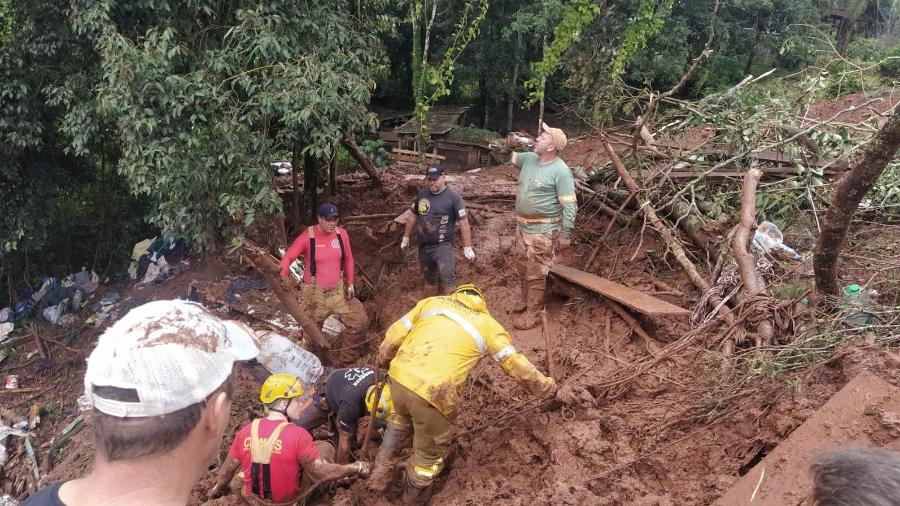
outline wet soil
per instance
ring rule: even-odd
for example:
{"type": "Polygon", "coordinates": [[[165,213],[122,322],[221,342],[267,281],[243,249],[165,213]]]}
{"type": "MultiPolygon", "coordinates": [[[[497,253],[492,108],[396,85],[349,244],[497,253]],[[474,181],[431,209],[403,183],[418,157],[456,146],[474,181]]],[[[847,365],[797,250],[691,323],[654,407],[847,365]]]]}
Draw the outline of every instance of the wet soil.
{"type": "MultiPolygon", "coordinates": [[[[523,505],[578,504],[607,505],[620,504],[653,505],[712,504],[759,461],[760,454],[775,447],[862,369],[895,385],[899,381],[892,372],[900,363],[895,353],[859,339],[842,350],[837,360],[770,381],[759,377],[731,402],[719,402],[718,389],[725,377],[701,336],[682,352],[623,383],[611,387],[604,381],[629,363],[647,356],[641,343],[599,297],[557,281],[551,282],[548,317],[560,381],[585,388],[596,401],[576,408],[544,409],[487,358],[473,371],[463,391],[454,444],[447,459],[447,470],[437,482],[431,505],[494,504],[523,505]]],[[[414,251],[403,254],[398,248],[403,226],[389,219],[360,219],[370,214],[401,214],[409,205],[421,183],[418,167],[398,165],[385,169],[383,189],[372,189],[363,178],[347,178],[337,197],[359,266],[357,287],[371,318],[367,355],[359,363],[371,363],[385,329],[423,297],[420,272],[414,251]]],[[[456,248],[459,282],[476,282],[485,292],[491,313],[511,332],[516,347],[546,373],[547,346],[541,330],[513,331],[511,310],[520,295],[511,264],[515,178],[513,169],[505,167],[470,175],[454,175],[451,185],[466,199],[473,225],[476,262],[468,264],[456,248]]],[[[230,306],[223,305],[229,277],[259,277],[236,259],[195,260],[163,285],[142,290],[126,289],[124,308],[160,298],[186,297],[191,285],[197,287],[202,302],[224,316],[242,318],[254,327],[291,331],[297,327],[270,292],[251,290],[230,306]]],[[[623,229],[609,235],[593,273],[653,294],[653,276],[686,295],[658,295],[664,300],[690,310],[700,297],[682,272],[669,267],[653,235],[647,233],[641,242],[635,229],[623,229]]],[[[59,403],[59,413],[48,417],[37,431],[38,453],[76,415],[76,399],[81,393],[85,358],[103,327],[81,332],[69,350],[53,347],[50,369],[37,375],[28,367],[20,369],[24,386],[42,389],[33,399],[17,398],[8,407],[21,410],[33,403],[59,403]]],[[[219,455],[223,459],[235,431],[261,413],[257,398],[262,375],[251,368],[240,367],[231,419],[219,455]]],[[[69,443],[43,483],[76,477],[90,470],[92,454],[91,432],[87,426],[69,443]]],[[[592,239],[606,227],[606,217],[580,214],[570,261],[579,266],[593,247],[592,239]]],[[[386,504],[396,500],[396,484],[386,500],[370,495],[361,482],[329,490],[321,501],[336,504],[386,504]]],[[[691,328],[685,318],[640,318],[641,325],[662,345],[677,340],[691,328]]],[[[212,471],[195,486],[190,504],[203,504],[214,479],[212,471]]],[[[26,469],[18,455],[7,464],[3,487],[19,478],[9,475],[26,469]]],[[[224,497],[208,504],[240,504],[236,497],[224,497]]],[[[4,364],[5,368],[23,363],[16,358],[4,364]]]]}

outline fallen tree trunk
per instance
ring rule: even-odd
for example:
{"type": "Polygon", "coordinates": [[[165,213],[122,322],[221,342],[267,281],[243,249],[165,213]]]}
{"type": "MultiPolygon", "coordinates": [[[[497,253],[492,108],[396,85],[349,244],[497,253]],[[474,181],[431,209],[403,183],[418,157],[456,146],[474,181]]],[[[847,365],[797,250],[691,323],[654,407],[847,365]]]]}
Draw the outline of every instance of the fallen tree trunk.
{"type": "MultiPolygon", "coordinates": [[[[646,199],[638,196],[639,207],[647,221],[660,236],[669,248],[679,263],[685,270],[694,285],[703,292],[709,291],[711,287],[708,281],[700,275],[693,264],[688,258],[681,244],[661,221],[655,210],[646,199]]],[[[631,192],[639,195],[640,189],[632,176],[628,173],[620,159],[608,142],[604,138],[603,145],[621,179],[631,192]]],[[[712,306],[721,306],[720,311],[729,326],[733,328],[734,342],[740,344],[744,338],[743,332],[736,328],[737,322],[729,307],[723,304],[720,297],[713,295],[709,299],[712,306]]],[[[730,345],[726,344],[725,351],[730,353],[731,349],[730,345]]]]}
{"type": "Polygon", "coordinates": [[[348,138],[342,141],[343,146],[347,149],[350,154],[357,162],[360,166],[370,177],[375,185],[380,185],[381,181],[375,168],[363,150],[358,146],[354,140],[348,138]]]}
{"type": "Polygon", "coordinates": [[[863,197],[870,192],[887,165],[900,147],[900,114],[895,111],[864,148],[855,154],[850,163],[850,170],[840,179],[834,201],[827,211],[814,251],[813,264],[817,291],[833,295],[839,294],[839,285],[837,277],[837,262],[851,221],[863,197]]]}
{"type": "MultiPolygon", "coordinates": [[[[317,352],[321,354],[329,350],[330,346],[318,327],[308,315],[300,304],[296,287],[289,279],[280,277],[280,267],[273,257],[261,248],[252,244],[245,244],[242,251],[246,260],[263,275],[268,285],[273,291],[285,310],[297,321],[306,333],[317,352]]],[[[320,359],[324,357],[320,355],[320,359]]]]}
{"type": "MultiPolygon", "coordinates": [[[[756,258],[747,248],[752,236],[752,231],[756,224],[756,205],[755,201],[756,191],[763,172],[758,169],[752,169],[745,174],[743,181],[740,214],[740,222],[732,243],[732,248],[738,268],[742,282],[749,298],[763,292],[765,288],[765,282],[758,273],[756,267],[756,258]]],[[[763,343],[771,343],[774,335],[774,328],[771,320],[764,320],[759,322],[757,326],[758,338],[756,342],[757,346],[763,343]]]]}

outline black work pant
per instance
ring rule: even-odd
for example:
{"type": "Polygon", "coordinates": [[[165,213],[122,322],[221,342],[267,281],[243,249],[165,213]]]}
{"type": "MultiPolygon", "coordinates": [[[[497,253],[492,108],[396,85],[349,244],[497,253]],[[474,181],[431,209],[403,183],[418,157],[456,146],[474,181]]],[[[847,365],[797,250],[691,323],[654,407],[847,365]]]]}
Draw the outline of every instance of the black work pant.
{"type": "Polygon", "coordinates": [[[433,285],[440,283],[446,289],[450,290],[455,289],[457,283],[457,279],[455,271],[455,262],[453,252],[453,243],[448,242],[431,245],[423,245],[419,247],[419,259],[424,278],[426,284],[433,285]]]}

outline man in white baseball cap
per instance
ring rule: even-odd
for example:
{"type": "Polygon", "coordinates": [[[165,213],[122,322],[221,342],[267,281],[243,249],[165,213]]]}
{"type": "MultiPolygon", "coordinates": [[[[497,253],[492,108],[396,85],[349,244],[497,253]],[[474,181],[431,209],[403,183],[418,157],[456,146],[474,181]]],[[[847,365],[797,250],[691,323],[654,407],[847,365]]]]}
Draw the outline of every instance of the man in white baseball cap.
{"type": "Polygon", "coordinates": [[[133,309],[102,335],[89,358],[85,378],[85,393],[94,406],[91,417],[94,426],[96,450],[93,471],[84,478],[53,484],[37,492],[24,503],[28,505],[184,505],[196,480],[206,473],[220,445],[230,414],[234,362],[255,358],[259,352],[251,330],[239,322],[220,320],[197,303],[176,300],[152,302],[133,309]]]}

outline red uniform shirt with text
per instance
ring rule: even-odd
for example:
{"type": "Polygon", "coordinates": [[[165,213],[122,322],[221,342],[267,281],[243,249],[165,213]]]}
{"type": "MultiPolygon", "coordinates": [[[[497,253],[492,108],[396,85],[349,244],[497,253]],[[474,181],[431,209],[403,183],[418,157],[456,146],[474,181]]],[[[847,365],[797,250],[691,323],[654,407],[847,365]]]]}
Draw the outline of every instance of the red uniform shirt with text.
{"type": "MultiPolygon", "coordinates": [[[[287,501],[299,495],[302,468],[301,463],[309,463],[318,458],[318,451],[309,432],[301,427],[290,424],[281,433],[274,446],[270,465],[272,501],[277,502],[287,501]]],[[[252,494],[251,469],[252,460],[250,448],[251,428],[249,423],[238,431],[229,451],[230,456],[241,462],[244,478],[244,494],[252,494]]],[[[259,438],[267,438],[281,422],[276,420],[262,419],[259,430],[259,438]]]]}
{"type": "MultiPolygon", "coordinates": [[[[321,231],[318,227],[314,226],[314,234],[316,249],[316,285],[325,289],[331,288],[340,283],[342,266],[347,286],[353,284],[355,271],[353,258],[348,235],[344,229],[337,227],[334,232],[327,234],[321,231]],[[337,236],[340,232],[344,247],[344,262],[341,266],[341,248],[337,236]]],[[[307,228],[293,241],[280,262],[282,275],[286,275],[289,267],[298,257],[303,256],[304,262],[304,283],[312,283],[310,272],[309,237],[309,228],[307,228]]]]}

